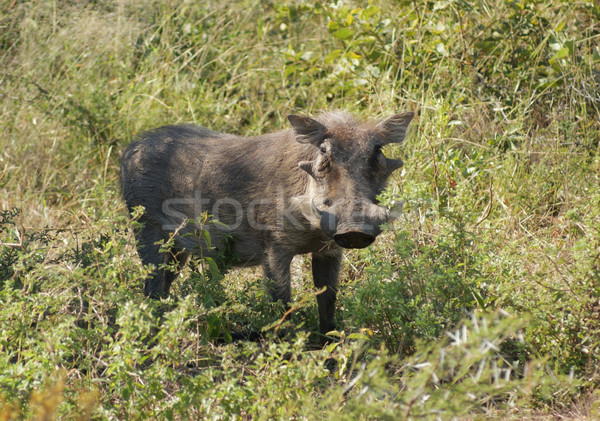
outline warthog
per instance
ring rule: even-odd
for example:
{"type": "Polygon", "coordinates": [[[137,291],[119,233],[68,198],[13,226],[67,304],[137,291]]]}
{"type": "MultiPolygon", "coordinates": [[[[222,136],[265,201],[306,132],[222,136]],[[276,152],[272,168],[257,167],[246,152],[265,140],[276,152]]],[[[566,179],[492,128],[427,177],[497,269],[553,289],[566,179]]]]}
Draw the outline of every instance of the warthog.
{"type": "Polygon", "coordinates": [[[233,264],[241,266],[262,264],[274,300],[291,301],[290,265],[294,255],[312,253],[312,272],[315,287],[326,290],[317,296],[322,335],[335,329],[334,315],[342,248],[363,248],[369,246],[381,232],[381,225],[387,221],[389,212],[378,205],[377,198],[391,173],[403,165],[402,160],[386,158],[381,151],[385,144],[402,142],[413,114],[409,112],[395,115],[378,123],[360,122],[345,112],[326,112],[315,118],[293,115],[288,116],[292,129],[254,137],[246,137],[216,132],[203,127],[190,125],[164,126],[144,134],[127,148],[122,157],[121,178],[124,197],[130,210],[141,205],[146,208],[141,220],[143,226],[137,233],[140,257],[145,264],[153,264],[157,268],[145,283],[145,294],[154,297],[166,296],[177,273],[162,268],[161,263],[181,263],[192,253],[215,257],[226,247],[236,255],[233,264]],[[208,248],[201,236],[193,234],[199,227],[192,222],[201,216],[205,211],[221,223],[204,225],[210,234],[212,247],[208,248]],[[161,252],[159,242],[174,234],[174,245],[169,253],[161,252]]]}

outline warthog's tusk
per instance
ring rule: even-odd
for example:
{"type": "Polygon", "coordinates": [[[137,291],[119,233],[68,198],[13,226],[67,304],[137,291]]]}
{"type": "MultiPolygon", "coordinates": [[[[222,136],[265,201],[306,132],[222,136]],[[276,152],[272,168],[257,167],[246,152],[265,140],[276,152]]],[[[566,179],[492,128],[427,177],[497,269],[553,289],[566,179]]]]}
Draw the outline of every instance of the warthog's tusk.
{"type": "Polygon", "coordinates": [[[311,199],[311,207],[314,214],[317,218],[321,219],[322,215],[322,211],[320,211],[317,207],[314,202],[314,199],[311,199]]]}

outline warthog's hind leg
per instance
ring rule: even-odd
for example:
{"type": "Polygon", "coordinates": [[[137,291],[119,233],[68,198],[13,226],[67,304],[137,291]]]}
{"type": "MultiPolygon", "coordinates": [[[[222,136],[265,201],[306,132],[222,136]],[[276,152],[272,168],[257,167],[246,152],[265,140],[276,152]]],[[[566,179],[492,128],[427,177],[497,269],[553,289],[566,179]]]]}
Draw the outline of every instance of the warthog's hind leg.
{"type": "Polygon", "coordinates": [[[164,298],[168,295],[171,284],[176,277],[187,256],[180,251],[172,249],[169,251],[161,252],[162,243],[156,244],[162,240],[166,241],[164,233],[149,225],[145,225],[136,235],[138,242],[138,252],[143,263],[147,265],[151,264],[155,266],[155,269],[145,283],[144,294],[152,298],[164,298]]]}
{"type": "Polygon", "coordinates": [[[271,295],[274,301],[281,300],[284,304],[289,304],[291,300],[291,287],[290,266],[293,255],[283,248],[275,246],[267,247],[263,261],[263,268],[265,277],[271,281],[269,287],[271,295]]]}

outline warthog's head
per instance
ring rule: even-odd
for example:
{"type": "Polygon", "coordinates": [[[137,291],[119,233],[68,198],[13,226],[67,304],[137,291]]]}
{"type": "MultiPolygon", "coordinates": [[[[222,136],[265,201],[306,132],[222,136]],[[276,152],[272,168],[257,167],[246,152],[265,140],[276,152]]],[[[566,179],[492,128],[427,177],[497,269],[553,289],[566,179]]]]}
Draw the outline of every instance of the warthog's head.
{"type": "Polygon", "coordinates": [[[302,161],[297,165],[312,177],[311,187],[309,192],[312,212],[311,220],[320,226],[321,230],[343,248],[361,248],[369,246],[381,232],[381,225],[389,219],[388,211],[378,206],[377,196],[381,193],[389,176],[403,165],[402,160],[386,158],[382,152],[382,148],[389,143],[399,143],[403,141],[408,126],[414,115],[409,112],[395,115],[377,124],[359,123],[350,115],[340,112],[326,113],[316,119],[291,114],[288,118],[296,134],[297,142],[314,144],[316,157],[310,161],[302,161]]]}

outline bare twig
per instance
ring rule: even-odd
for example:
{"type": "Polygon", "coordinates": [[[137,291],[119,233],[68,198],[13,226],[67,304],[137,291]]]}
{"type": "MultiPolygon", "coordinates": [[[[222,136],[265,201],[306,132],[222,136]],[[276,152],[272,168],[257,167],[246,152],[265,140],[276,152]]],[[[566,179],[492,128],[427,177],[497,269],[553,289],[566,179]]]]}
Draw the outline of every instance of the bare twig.
{"type": "MultiPolygon", "coordinates": [[[[8,243],[0,242],[0,246],[2,246],[14,248],[22,248],[23,246],[23,238],[20,233],[18,229],[15,229],[16,235],[19,241],[16,243],[8,243]]],[[[24,229],[22,228],[21,228],[22,230],[24,229]]]]}
{"type": "Polygon", "coordinates": [[[297,303],[289,308],[283,315],[279,321],[275,324],[274,329],[276,333],[289,315],[298,309],[302,307],[302,306],[308,299],[320,294],[326,291],[327,287],[324,287],[304,297],[297,303]]]}
{"type": "Polygon", "coordinates": [[[486,211],[484,215],[474,224],[474,228],[481,224],[482,222],[488,218],[490,214],[493,207],[493,177],[490,178],[489,195],[489,203],[486,211]]]}
{"type": "Polygon", "coordinates": [[[573,290],[570,283],[560,269],[556,261],[551,258],[550,256],[546,255],[544,256],[552,263],[555,268],[556,272],[560,275],[567,286],[569,290],[577,301],[580,301],[578,296],[573,290]]]}
{"type": "Polygon", "coordinates": [[[425,134],[421,127],[419,126],[418,128],[430,147],[431,151],[433,167],[434,183],[434,191],[436,195],[436,200],[439,205],[439,193],[438,174],[435,154],[435,150],[429,139],[425,134]]]}

